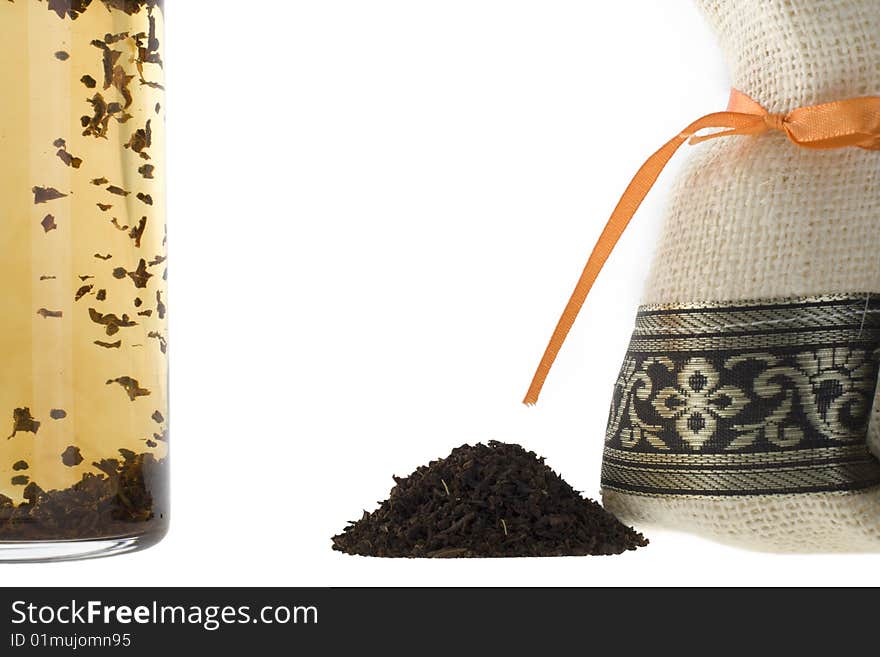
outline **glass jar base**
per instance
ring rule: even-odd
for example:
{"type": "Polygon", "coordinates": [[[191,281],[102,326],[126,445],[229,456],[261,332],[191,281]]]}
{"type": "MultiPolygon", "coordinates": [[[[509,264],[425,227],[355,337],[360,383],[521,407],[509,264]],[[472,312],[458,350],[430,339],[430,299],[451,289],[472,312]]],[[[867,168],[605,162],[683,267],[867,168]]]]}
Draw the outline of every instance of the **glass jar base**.
{"type": "Polygon", "coordinates": [[[72,561],[108,557],[147,549],[160,541],[164,534],[149,533],[136,536],[69,541],[0,542],[0,563],[38,563],[72,561]]]}

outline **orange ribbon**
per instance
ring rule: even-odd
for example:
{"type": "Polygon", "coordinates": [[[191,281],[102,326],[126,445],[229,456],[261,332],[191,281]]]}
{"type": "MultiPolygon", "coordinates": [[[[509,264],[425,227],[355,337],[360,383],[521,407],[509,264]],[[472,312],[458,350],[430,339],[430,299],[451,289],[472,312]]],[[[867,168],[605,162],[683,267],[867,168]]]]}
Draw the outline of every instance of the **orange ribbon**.
{"type": "Polygon", "coordinates": [[[590,256],[582,274],[549,342],[524,400],[524,404],[535,404],[548,374],[596,278],[640,205],[673,155],[688,140],[693,144],[716,138],[738,135],[757,136],[770,131],[781,131],[797,146],[814,149],[831,149],[851,147],[880,151],[880,96],[862,97],[795,109],[787,114],[772,114],[751,98],[736,90],[732,90],[728,111],[709,114],[695,121],[651,156],[638,171],[620,199],[590,256]],[[720,129],[720,131],[701,136],[695,136],[704,129],[720,129]]]}

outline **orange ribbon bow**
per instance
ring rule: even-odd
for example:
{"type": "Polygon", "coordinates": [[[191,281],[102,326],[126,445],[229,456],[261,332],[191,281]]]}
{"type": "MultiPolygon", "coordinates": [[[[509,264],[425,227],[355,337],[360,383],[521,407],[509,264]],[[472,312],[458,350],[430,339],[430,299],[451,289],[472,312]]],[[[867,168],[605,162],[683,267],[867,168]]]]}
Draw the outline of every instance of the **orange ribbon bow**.
{"type": "Polygon", "coordinates": [[[693,144],[716,138],[737,135],[757,136],[770,131],[781,131],[797,146],[814,149],[831,149],[851,147],[880,151],[880,96],[862,97],[795,109],[787,114],[772,114],[751,98],[736,90],[732,90],[728,111],[709,114],[695,121],[651,156],[638,171],[616,206],[591,255],[549,342],[524,400],[524,404],[535,404],[548,374],[596,278],[640,205],[673,155],[688,140],[693,144]],[[695,136],[703,129],[724,129],[704,136],[695,136]]]}

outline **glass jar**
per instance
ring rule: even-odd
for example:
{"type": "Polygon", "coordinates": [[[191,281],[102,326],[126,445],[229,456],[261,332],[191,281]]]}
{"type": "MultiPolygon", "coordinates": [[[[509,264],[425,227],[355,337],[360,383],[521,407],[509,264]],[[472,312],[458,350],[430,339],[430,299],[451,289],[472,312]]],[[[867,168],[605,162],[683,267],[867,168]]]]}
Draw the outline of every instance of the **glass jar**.
{"type": "Polygon", "coordinates": [[[168,524],[167,280],[164,175],[163,9],[161,0],[8,0],[0,3],[0,82],[4,97],[0,112],[0,293],[5,305],[0,317],[0,425],[7,424],[0,441],[0,561],[54,560],[100,556],[147,547],[162,539],[168,524]]]}

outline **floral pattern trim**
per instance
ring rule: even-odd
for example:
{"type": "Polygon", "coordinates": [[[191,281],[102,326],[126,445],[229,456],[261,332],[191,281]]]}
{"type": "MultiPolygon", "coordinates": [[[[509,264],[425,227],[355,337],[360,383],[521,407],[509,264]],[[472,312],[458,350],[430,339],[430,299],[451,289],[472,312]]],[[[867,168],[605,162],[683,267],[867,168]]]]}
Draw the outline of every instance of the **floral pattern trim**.
{"type": "Polygon", "coordinates": [[[615,385],[606,439],[606,462],[603,472],[603,486],[636,490],[640,486],[649,492],[692,493],[695,485],[704,494],[739,494],[851,489],[880,483],[880,464],[869,454],[866,444],[880,361],[880,295],[854,295],[848,297],[792,299],[751,307],[742,303],[701,308],[643,309],[637,321],[637,329],[615,385]],[[658,458],[686,454],[695,456],[689,466],[690,480],[701,482],[681,491],[681,477],[658,475],[658,458]],[[760,454],[811,451],[807,463],[790,458],[787,474],[774,465],[772,475],[760,476],[760,454]],[[718,455],[722,456],[724,477],[692,476],[700,467],[700,455],[716,457],[706,461],[706,473],[719,472],[718,455]],[[730,475],[741,462],[749,477],[730,475]],[[844,458],[833,450],[842,446],[854,447],[844,458]],[[638,454],[654,455],[654,459],[639,466],[638,454]],[[713,349],[705,349],[709,337],[713,349]],[[747,464],[740,455],[750,455],[747,464]]]}

